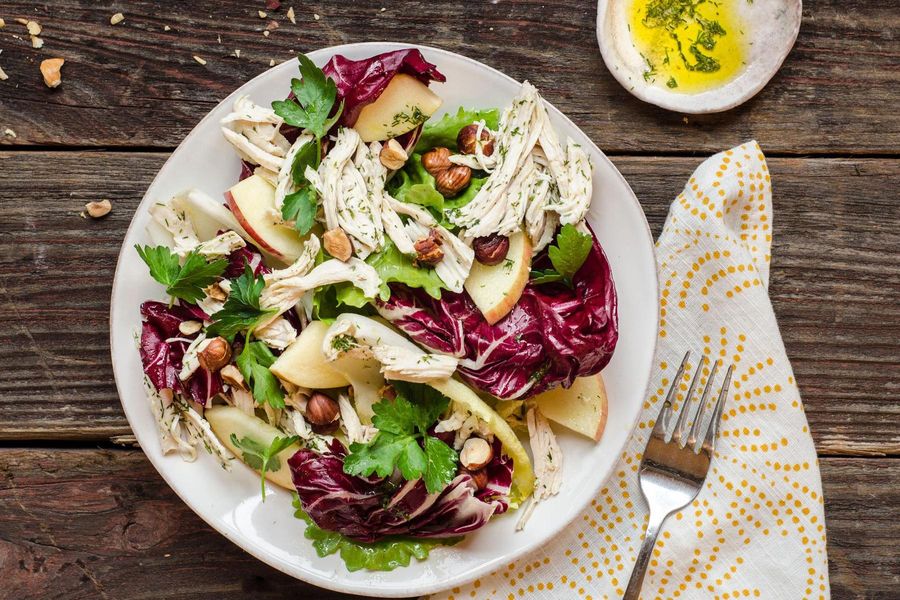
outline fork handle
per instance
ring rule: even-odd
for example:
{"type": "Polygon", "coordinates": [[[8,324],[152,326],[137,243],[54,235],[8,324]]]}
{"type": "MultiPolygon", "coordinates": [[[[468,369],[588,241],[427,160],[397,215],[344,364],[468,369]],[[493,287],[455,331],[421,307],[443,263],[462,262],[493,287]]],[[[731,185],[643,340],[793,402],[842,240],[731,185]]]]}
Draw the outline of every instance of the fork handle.
{"type": "Polygon", "coordinates": [[[646,570],[662,524],[669,514],[657,515],[651,511],[647,530],[626,590],[622,600],[638,600],[646,570]]]}

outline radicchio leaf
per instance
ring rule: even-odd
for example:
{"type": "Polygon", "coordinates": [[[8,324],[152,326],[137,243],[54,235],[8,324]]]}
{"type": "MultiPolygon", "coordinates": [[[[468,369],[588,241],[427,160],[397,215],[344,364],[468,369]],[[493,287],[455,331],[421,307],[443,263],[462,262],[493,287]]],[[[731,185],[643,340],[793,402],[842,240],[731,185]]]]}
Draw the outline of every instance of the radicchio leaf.
{"type": "Polygon", "coordinates": [[[396,481],[374,477],[360,478],[343,473],[343,463],[346,451],[336,439],[322,454],[306,449],[298,451],[288,462],[303,510],[321,528],[340,533],[357,541],[372,542],[385,537],[399,535],[426,538],[454,537],[480,528],[494,515],[506,511],[512,473],[512,461],[498,452],[488,468],[489,482],[485,489],[477,492],[471,475],[460,473],[440,492],[429,495],[422,480],[396,481]]]}
{"type": "MultiPolygon", "coordinates": [[[[377,305],[380,314],[429,350],[462,358],[458,371],[472,386],[503,399],[527,398],[559,385],[570,386],[575,378],[596,374],[610,361],[618,338],[616,292],[609,264],[595,236],[591,252],[575,276],[571,288],[561,283],[549,284],[528,283],[519,301],[508,315],[494,325],[488,324],[467,293],[455,294],[444,291],[439,301],[407,286],[393,285],[390,299],[377,305]]],[[[533,269],[550,268],[550,262],[544,250],[533,261],[533,269]]]]}
{"type": "Polygon", "coordinates": [[[341,55],[335,55],[326,65],[323,70],[325,75],[336,82],[338,93],[337,100],[345,103],[339,124],[346,126],[353,126],[364,106],[373,102],[379,97],[393,77],[400,72],[414,76],[426,85],[432,81],[444,82],[446,77],[438,71],[436,66],[426,61],[419,49],[410,48],[388,52],[357,61],[349,59],[341,55]]]}
{"type": "Polygon", "coordinates": [[[197,319],[193,311],[183,306],[169,306],[162,302],[149,301],[142,304],[140,310],[144,319],[140,342],[140,354],[145,374],[157,390],[168,389],[181,393],[202,405],[206,406],[211,398],[222,391],[222,383],[219,375],[200,368],[186,381],[182,382],[178,376],[188,344],[182,339],[194,339],[197,334],[186,336],[180,333],[179,326],[182,322],[197,319]]]}

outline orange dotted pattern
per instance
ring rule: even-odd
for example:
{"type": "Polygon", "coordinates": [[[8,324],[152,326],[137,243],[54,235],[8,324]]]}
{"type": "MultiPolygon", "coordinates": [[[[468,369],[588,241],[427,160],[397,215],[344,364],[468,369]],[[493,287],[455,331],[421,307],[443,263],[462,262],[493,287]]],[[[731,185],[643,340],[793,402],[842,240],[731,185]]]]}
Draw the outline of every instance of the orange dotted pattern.
{"type": "MultiPolygon", "coordinates": [[[[830,597],[822,491],[817,461],[800,398],[768,297],[772,215],[770,178],[765,159],[755,141],[711,157],[699,167],[673,205],[657,247],[661,296],[658,358],[644,412],[614,474],[587,511],[544,549],[466,586],[433,596],[433,600],[550,598],[617,599],[623,595],[648,519],[637,476],[642,450],[685,349],[736,368],[724,411],[715,459],[703,490],[692,504],[668,519],[653,551],[642,593],[642,599],[732,600],[750,598],[789,598],[826,600],[830,597]]],[[[677,384],[676,410],[682,407],[697,360],[677,384]]],[[[702,369],[701,389],[711,371],[708,363],[702,369]]]]}

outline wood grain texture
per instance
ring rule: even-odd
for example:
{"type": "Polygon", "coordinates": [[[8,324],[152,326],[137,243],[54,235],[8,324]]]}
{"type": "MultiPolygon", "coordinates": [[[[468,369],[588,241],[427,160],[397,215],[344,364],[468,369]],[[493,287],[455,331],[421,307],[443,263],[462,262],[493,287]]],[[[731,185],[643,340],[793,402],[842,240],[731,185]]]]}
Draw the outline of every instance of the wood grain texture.
{"type": "MultiPolygon", "coordinates": [[[[26,598],[81,600],[93,599],[137,600],[143,598],[198,600],[251,598],[262,600],[291,597],[319,600],[350,598],[300,583],[261,563],[208,527],[177,498],[139,451],[0,449],[0,571],[3,575],[0,600],[18,600],[26,598]]],[[[900,581],[900,561],[895,551],[900,525],[895,516],[900,493],[892,483],[900,479],[900,462],[890,459],[822,459],[821,464],[825,495],[832,591],[834,600],[893,598],[900,581]]]]}
{"type": "MultiPolygon", "coordinates": [[[[4,182],[0,189],[0,394],[0,439],[46,439],[99,440],[130,433],[116,395],[108,351],[108,314],[110,286],[121,241],[139,199],[166,156],[152,153],[51,152],[0,153],[4,182]],[[113,213],[98,222],[78,216],[86,200],[112,199],[113,213]]],[[[821,452],[832,454],[900,454],[900,409],[895,401],[900,363],[900,265],[898,261],[900,206],[887,191],[900,187],[900,160],[776,159],[769,162],[775,188],[775,242],[771,290],[782,333],[800,385],[814,438],[821,452]]],[[[660,231],[668,206],[700,159],[684,158],[615,157],[614,161],[626,176],[645,208],[655,236],[660,231]]]]}
{"type": "Polygon", "coordinates": [[[814,0],[804,3],[804,17],[798,42],[779,74],[755,99],[726,114],[687,118],[636,101],[611,77],[600,57],[595,35],[596,2],[583,0],[476,2],[461,0],[386,3],[381,0],[296,2],[297,24],[293,26],[285,17],[286,6],[263,20],[256,14],[262,2],[202,0],[186,3],[147,0],[122,3],[87,0],[60,0],[47,7],[29,0],[0,0],[0,13],[8,23],[0,32],[0,63],[10,79],[0,83],[0,133],[9,126],[18,138],[0,136],[0,144],[43,145],[174,147],[207,111],[245,81],[298,52],[351,42],[382,40],[428,44],[459,52],[500,69],[518,79],[528,78],[608,152],[712,152],[754,136],[768,153],[896,154],[900,144],[900,101],[900,46],[896,39],[900,18],[895,3],[875,0],[814,0]],[[39,60],[57,56],[65,58],[62,86],[52,91],[43,85],[38,69],[39,60]],[[44,49],[33,50],[23,27],[12,19],[27,16],[43,24],[44,49]],[[125,22],[111,27],[109,16],[124,9],[125,22]],[[262,36],[269,19],[281,25],[267,37],[262,36]],[[204,66],[194,60],[195,54],[208,62],[204,66]]]}

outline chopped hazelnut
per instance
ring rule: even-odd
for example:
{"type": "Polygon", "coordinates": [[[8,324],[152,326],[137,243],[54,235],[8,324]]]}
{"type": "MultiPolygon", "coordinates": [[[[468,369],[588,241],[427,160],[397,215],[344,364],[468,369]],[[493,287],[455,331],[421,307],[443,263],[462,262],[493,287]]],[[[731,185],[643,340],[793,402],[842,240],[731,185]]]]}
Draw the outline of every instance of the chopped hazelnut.
{"type": "Polygon", "coordinates": [[[338,227],[325,232],[323,236],[324,248],[331,256],[345,263],[352,255],[353,251],[352,244],[349,238],[342,228],[338,227]]]}
{"type": "Polygon", "coordinates": [[[449,198],[456,196],[464,189],[468,186],[471,180],[471,168],[463,165],[455,165],[434,175],[435,179],[435,187],[444,197],[449,198]]]}
{"type": "Polygon", "coordinates": [[[110,200],[104,200],[100,201],[93,201],[86,204],[85,209],[86,213],[91,217],[95,219],[100,218],[108,214],[111,210],[112,206],[110,200]]]}
{"type": "Polygon", "coordinates": [[[1,18],[0,19],[0,28],[6,27],[5,26],[5,20],[1,18]]]}
{"type": "Polygon", "coordinates": [[[296,24],[296,16],[293,7],[289,7],[289,8],[286,14],[287,18],[289,19],[292,24],[296,24]]]}
{"type": "Polygon", "coordinates": [[[232,356],[232,350],[230,344],[222,337],[217,337],[210,340],[208,344],[198,353],[198,359],[201,367],[211,372],[218,371],[230,363],[232,356]]]}
{"type": "Polygon", "coordinates": [[[116,25],[124,21],[125,19],[123,13],[119,12],[111,16],[110,20],[110,24],[112,25],[116,25]]]}
{"type": "Polygon", "coordinates": [[[436,229],[430,229],[428,236],[422,238],[415,242],[414,247],[417,253],[415,264],[423,266],[435,266],[443,259],[444,253],[440,246],[443,242],[436,229]]]}
{"type": "Polygon", "coordinates": [[[42,27],[35,21],[31,20],[26,22],[26,27],[29,35],[34,36],[38,36],[42,31],[42,27]]]}
{"type": "Polygon", "coordinates": [[[31,36],[32,47],[36,49],[39,49],[43,47],[44,43],[43,39],[37,36],[31,36]]]}
{"type": "Polygon", "coordinates": [[[40,65],[40,69],[47,87],[53,88],[58,87],[61,83],[61,69],[65,61],[61,58],[50,58],[42,61],[40,65]]]}
{"type": "Polygon", "coordinates": [[[392,171],[400,170],[408,159],[408,154],[396,139],[391,138],[382,148],[380,154],[380,161],[385,168],[392,171]]]}
{"type": "Polygon", "coordinates": [[[436,147],[423,154],[421,160],[423,166],[428,173],[436,177],[437,174],[453,166],[449,159],[451,154],[449,149],[444,147],[436,147]]]}
{"type": "Polygon", "coordinates": [[[474,471],[481,469],[491,462],[493,455],[493,450],[487,441],[478,437],[471,437],[466,440],[460,453],[460,461],[467,470],[474,471]]]}
{"type": "Polygon", "coordinates": [[[198,63],[201,65],[206,65],[207,61],[200,57],[196,55],[193,55],[193,59],[198,63]]]}
{"type": "Polygon", "coordinates": [[[245,381],[239,369],[234,365],[228,364],[219,371],[220,377],[222,378],[223,382],[237,388],[245,388],[245,381]]]}
{"type": "Polygon", "coordinates": [[[8,75],[4,72],[2,68],[0,68],[0,81],[6,80],[8,79],[8,75]]]}
{"type": "Polygon", "coordinates": [[[178,327],[180,333],[184,335],[192,335],[196,333],[202,329],[202,324],[200,321],[192,320],[188,320],[180,323],[178,327]]]}
{"type": "Polygon", "coordinates": [[[487,486],[489,479],[486,469],[483,468],[473,471],[466,469],[461,470],[470,476],[477,491],[484,489],[487,486]]]}
{"type": "Polygon", "coordinates": [[[337,421],[340,415],[340,411],[338,403],[328,396],[320,392],[314,392],[307,402],[305,417],[312,425],[324,426],[337,421]]]}
{"type": "Polygon", "coordinates": [[[266,12],[262,10],[258,10],[258,14],[259,18],[264,19],[268,16],[266,12]]]}

